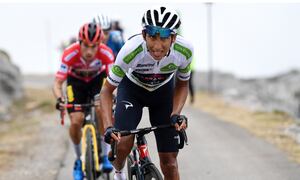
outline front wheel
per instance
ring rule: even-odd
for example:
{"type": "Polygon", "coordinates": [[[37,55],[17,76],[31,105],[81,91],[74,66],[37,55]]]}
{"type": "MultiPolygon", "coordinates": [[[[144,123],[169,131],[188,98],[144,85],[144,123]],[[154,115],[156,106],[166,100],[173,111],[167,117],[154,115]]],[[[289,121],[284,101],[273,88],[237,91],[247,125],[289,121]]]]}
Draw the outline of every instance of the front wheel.
{"type": "Polygon", "coordinates": [[[127,161],[127,168],[128,176],[129,180],[130,180],[134,179],[132,178],[133,176],[132,175],[131,168],[134,162],[133,157],[131,154],[129,156],[128,154],[127,161]]]}
{"type": "Polygon", "coordinates": [[[150,165],[146,165],[144,168],[144,180],[163,180],[163,178],[161,174],[154,164],[148,164],[150,165]]]}
{"type": "Polygon", "coordinates": [[[131,180],[144,180],[144,177],[143,179],[142,174],[140,168],[137,164],[134,164],[134,159],[132,155],[131,154],[127,156],[127,163],[128,179],[131,180]]]}
{"type": "Polygon", "coordinates": [[[85,161],[86,167],[85,171],[87,180],[96,180],[96,174],[94,158],[93,153],[93,146],[92,137],[92,133],[90,129],[87,129],[86,136],[86,148],[85,161]]]}

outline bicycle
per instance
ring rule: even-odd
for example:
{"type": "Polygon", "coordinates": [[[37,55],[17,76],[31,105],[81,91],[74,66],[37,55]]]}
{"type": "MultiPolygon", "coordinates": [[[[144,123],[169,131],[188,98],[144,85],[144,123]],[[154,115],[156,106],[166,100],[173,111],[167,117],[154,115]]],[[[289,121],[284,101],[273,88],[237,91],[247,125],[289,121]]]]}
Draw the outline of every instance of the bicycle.
{"type": "MultiPolygon", "coordinates": [[[[145,135],[151,132],[159,129],[168,128],[174,128],[173,125],[159,125],[161,126],[156,126],[137,129],[133,130],[125,131],[120,131],[121,136],[136,135],[136,142],[133,147],[130,154],[127,157],[127,166],[128,176],[129,180],[134,180],[132,179],[139,180],[164,180],[159,170],[151,160],[146,140],[145,135]]],[[[185,143],[187,146],[187,136],[185,130],[178,132],[179,138],[178,149],[182,149],[185,143]]],[[[117,144],[114,140],[111,145],[112,151],[109,157],[109,160],[112,161],[116,159],[117,149],[117,144]]]]}
{"type": "MultiPolygon", "coordinates": [[[[98,131],[98,123],[96,118],[95,107],[99,104],[95,104],[94,100],[91,100],[91,103],[83,104],[66,104],[65,107],[68,108],[74,108],[79,110],[84,109],[84,121],[82,129],[82,137],[81,141],[82,155],[82,170],[84,173],[87,180],[95,180],[99,177],[101,176],[102,178],[106,180],[110,180],[110,172],[104,172],[100,169],[99,162],[101,163],[101,161],[99,161],[99,157],[98,154],[101,154],[101,143],[100,134],[98,131]]],[[[64,122],[64,116],[65,112],[61,110],[61,123],[63,126],[64,122]]]]}

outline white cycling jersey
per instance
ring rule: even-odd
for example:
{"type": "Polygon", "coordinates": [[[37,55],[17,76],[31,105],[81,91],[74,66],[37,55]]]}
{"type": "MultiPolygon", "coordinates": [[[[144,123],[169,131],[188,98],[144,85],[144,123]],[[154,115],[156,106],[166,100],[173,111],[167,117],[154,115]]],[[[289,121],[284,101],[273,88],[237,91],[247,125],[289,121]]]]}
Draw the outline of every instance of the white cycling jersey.
{"type": "Polygon", "coordinates": [[[186,81],[190,79],[191,64],[193,53],[193,46],[182,37],[178,35],[175,42],[173,43],[167,56],[160,60],[156,60],[152,57],[148,51],[146,46],[146,42],[143,38],[141,34],[140,34],[133,37],[127,41],[119,52],[115,62],[109,73],[108,80],[109,83],[117,87],[125,75],[134,83],[141,87],[145,88],[149,91],[153,91],[157,89],[171,80],[175,72],[178,70],[177,77],[181,80],[186,81]]]}

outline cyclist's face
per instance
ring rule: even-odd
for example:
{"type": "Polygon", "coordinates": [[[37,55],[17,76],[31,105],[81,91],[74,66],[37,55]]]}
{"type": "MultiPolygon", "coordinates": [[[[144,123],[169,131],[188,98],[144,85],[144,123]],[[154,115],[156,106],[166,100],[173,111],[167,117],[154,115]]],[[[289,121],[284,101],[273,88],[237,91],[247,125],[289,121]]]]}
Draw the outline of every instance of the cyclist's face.
{"type": "Polygon", "coordinates": [[[103,30],[103,36],[104,34],[103,39],[103,43],[105,43],[106,45],[107,39],[108,41],[110,31],[108,30],[103,30]]]}
{"type": "Polygon", "coordinates": [[[166,56],[169,51],[172,44],[175,40],[176,36],[174,35],[172,35],[167,38],[161,38],[159,34],[154,35],[156,36],[151,36],[148,34],[147,33],[143,32],[144,38],[146,42],[148,50],[151,56],[156,60],[160,60],[164,57],[166,56]]]}
{"type": "Polygon", "coordinates": [[[95,58],[98,48],[99,44],[88,44],[84,42],[81,42],[80,44],[82,57],[87,61],[91,61],[95,58]]]}

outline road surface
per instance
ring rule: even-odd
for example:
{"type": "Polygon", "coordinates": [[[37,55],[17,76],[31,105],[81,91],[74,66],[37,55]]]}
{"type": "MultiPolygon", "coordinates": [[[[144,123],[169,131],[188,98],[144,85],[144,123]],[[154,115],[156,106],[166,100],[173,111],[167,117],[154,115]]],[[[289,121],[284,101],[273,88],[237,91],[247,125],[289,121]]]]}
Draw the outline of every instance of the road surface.
{"type": "MultiPolygon", "coordinates": [[[[254,136],[238,126],[219,120],[194,108],[189,107],[183,110],[189,119],[189,127],[187,132],[189,139],[189,145],[180,151],[178,159],[180,174],[182,180],[219,180],[223,179],[238,180],[300,180],[300,165],[293,162],[289,161],[287,155],[269,143],[254,136]]],[[[57,180],[71,179],[74,156],[73,147],[69,146],[67,155],[61,164],[63,164],[57,175],[57,180]]],[[[159,165],[155,146],[154,145],[154,136],[150,133],[147,138],[152,158],[156,165],[159,165]]],[[[146,113],[139,128],[149,126],[147,115],[147,111],[143,111],[146,113]]]]}

